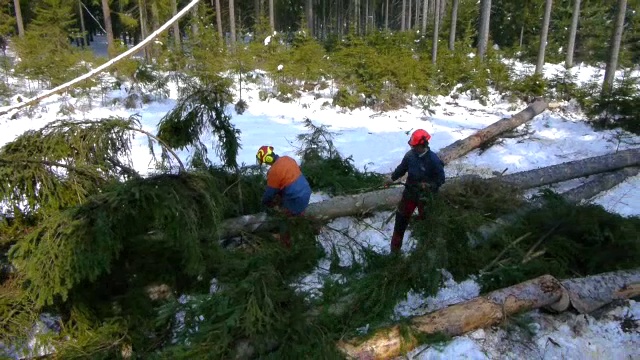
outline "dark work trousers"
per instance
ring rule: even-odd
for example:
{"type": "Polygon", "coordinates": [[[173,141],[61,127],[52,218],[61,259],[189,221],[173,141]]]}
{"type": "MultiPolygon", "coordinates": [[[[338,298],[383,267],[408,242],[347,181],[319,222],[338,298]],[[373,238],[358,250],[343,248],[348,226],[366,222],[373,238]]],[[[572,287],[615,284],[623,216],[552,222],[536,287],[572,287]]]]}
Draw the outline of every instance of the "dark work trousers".
{"type": "Polygon", "coordinates": [[[410,219],[416,208],[418,208],[419,219],[423,221],[425,217],[424,206],[424,202],[420,200],[407,197],[403,196],[397,208],[396,213],[393,235],[391,241],[391,249],[392,253],[398,253],[401,249],[405,232],[409,224],[410,219]]]}
{"type": "Polygon", "coordinates": [[[291,218],[304,216],[304,212],[298,214],[294,214],[287,210],[288,209],[283,209],[283,213],[285,217],[280,223],[279,229],[280,231],[280,240],[283,245],[287,248],[291,248],[291,238],[290,225],[289,223],[291,218]]]}

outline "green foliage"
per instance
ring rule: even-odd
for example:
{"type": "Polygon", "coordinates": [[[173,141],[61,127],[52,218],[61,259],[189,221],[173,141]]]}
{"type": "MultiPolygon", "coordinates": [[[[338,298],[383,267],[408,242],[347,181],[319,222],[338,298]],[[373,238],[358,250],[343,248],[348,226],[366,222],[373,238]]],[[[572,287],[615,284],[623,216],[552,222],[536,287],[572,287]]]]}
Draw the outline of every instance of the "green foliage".
{"type": "Polygon", "coordinates": [[[112,118],[101,121],[55,121],[38,130],[29,130],[13,141],[4,145],[0,150],[0,174],[5,181],[0,186],[0,199],[21,212],[30,213],[37,211],[56,211],[82,202],[100,187],[122,176],[136,176],[135,172],[127,165],[119,161],[119,156],[128,157],[130,153],[131,129],[140,125],[134,117],[128,119],[112,118]]]}
{"type": "Polygon", "coordinates": [[[566,70],[562,75],[553,78],[546,81],[548,86],[548,92],[551,92],[550,97],[556,99],[568,101],[578,96],[579,92],[579,87],[577,83],[577,74],[575,74],[570,70],[566,70]]]}
{"type": "Polygon", "coordinates": [[[559,278],[588,275],[610,271],[633,268],[637,266],[636,254],[640,251],[640,219],[636,217],[625,218],[619,215],[606,212],[603,208],[597,205],[570,205],[552,194],[546,194],[547,204],[544,208],[531,212],[523,219],[487,244],[478,249],[478,258],[488,259],[483,254],[487,249],[505,246],[514,239],[526,233],[532,234],[511,248],[505,256],[500,268],[492,269],[482,276],[483,286],[487,290],[503,287],[523,280],[545,274],[550,274],[559,278]],[[534,248],[535,243],[541,244],[534,248]]]}
{"type": "Polygon", "coordinates": [[[13,5],[10,0],[0,0],[0,50],[6,45],[5,43],[3,47],[1,42],[5,41],[4,38],[5,36],[13,35],[16,21],[14,17],[9,10],[13,5]]]}
{"type": "Polygon", "coordinates": [[[611,93],[603,96],[601,93],[601,84],[593,82],[580,90],[578,97],[580,103],[591,122],[598,129],[607,129],[620,128],[636,134],[640,134],[640,116],[637,111],[640,106],[640,78],[627,73],[622,79],[617,79],[611,93]]]}
{"type": "Polygon", "coordinates": [[[69,41],[69,34],[75,32],[74,8],[72,4],[63,0],[43,0],[36,9],[36,17],[30,25],[24,38],[14,39],[16,52],[20,60],[15,69],[16,73],[31,79],[45,81],[51,86],[59,85],[89,71],[88,64],[80,64],[81,60],[90,61],[92,57],[88,52],[80,52],[74,49],[69,41]]]}
{"type": "Polygon", "coordinates": [[[123,250],[130,256],[137,252],[141,256],[147,256],[155,252],[166,251],[177,256],[186,273],[197,274],[204,268],[204,256],[200,244],[200,231],[212,232],[220,214],[216,209],[220,200],[215,198],[216,194],[210,192],[212,181],[209,176],[195,174],[181,177],[166,175],[153,178],[132,180],[94,196],[81,206],[64,211],[41,221],[35,229],[13,247],[10,254],[17,266],[24,271],[31,291],[38,306],[52,303],[58,295],[64,301],[70,289],[84,281],[95,281],[100,275],[112,270],[113,263],[123,250]],[[150,236],[150,231],[158,231],[162,235],[150,236]]]}
{"type": "MultiPolygon", "coordinates": [[[[208,162],[206,145],[201,141],[200,136],[209,132],[217,138],[216,151],[226,167],[231,169],[239,167],[236,160],[238,151],[240,147],[239,138],[240,131],[231,124],[231,116],[226,113],[226,105],[232,101],[232,96],[229,90],[227,81],[223,78],[215,78],[201,83],[193,81],[188,82],[182,91],[175,107],[160,120],[158,127],[158,137],[173,148],[182,149],[190,147],[194,150],[197,159],[208,162]]],[[[162,154],[166,156],[166,152],[162,154]]]]}
{"type": "Polygon", "coordinates": [[[514,81],[512,88],[512,93],[520,98],[524,100],[530,99],[531,96],[543,96],[546,92],[547,82],[541,74],[534,74],[532,75],[528,75],[514,81]]]}
{"type": "Polygon", "coordinates": [[[379,174],[359,171],[354,165],[351,157],[343,158],[333,144],[333,139],[336,134],[332,133],[323,125],[318,127],[307,118],[303,122],[310,132],[306,134],[299,134],[297,139],[301,144],[297,154],[301,159],[301,169],[311,186],[315,190],[327,191],[332,194],[339,194],[360,192],[370,190],[383,185],[383,177],[379,174]]]}
{"type": "Polygon", "coordinates": [[[168,76],[164,75],[150,66],[145,65],[138,60],[130,60],[119,67],[117,72],[119,79],[119,85],[125,82],[127,95],[121,99],[119,98],[113,99],[113,102],[121,102],[126,108],[131,109],[136,108],[151,102],[169,97],[168,80],[168,76]]]}
{"type": "Polygon", "coordinates": [[[322,342],[318,329],[314,330],[306,325],[303,316],[306,306],[303,297],[295,292],[288,283],[295,274],[312,268],[322,252],[317,249],[312,237],[308,237],[310,229],[306,231],[298,225],[297,236],[290,251],[283,250],[278,243],[262,243],[260,247],[249,253],[243,252],[219,253],[220,258],[214,260],[215,274],[220,289],[212,295],[191,297],[184,305],[174,302],[167,303],[162,311],[163,316],[172,317],[180,310],[185,312],[184,323],[178,329],[176,346],[169,346],[165,353],[171,357],[188,358],[205,356],[217,358],[229,358],[237,351],[248,345],[254,349],[256,355],[275,351],[274,344],[292,344],[288,349],[281,349],[271,356],[278,358],[277,353],[281,351],[291,356],[300,350],[295,348],[298,341],[304,346],[322,342]]]}

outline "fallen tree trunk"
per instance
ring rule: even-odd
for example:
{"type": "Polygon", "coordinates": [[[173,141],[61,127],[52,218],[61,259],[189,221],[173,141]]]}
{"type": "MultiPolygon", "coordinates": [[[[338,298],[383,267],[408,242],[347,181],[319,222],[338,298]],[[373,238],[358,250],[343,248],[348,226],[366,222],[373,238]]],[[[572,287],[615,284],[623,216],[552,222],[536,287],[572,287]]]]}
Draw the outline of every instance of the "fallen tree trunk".
{"type": "MultiPolygon", "coordinates": [[[[600,193],[608,190],[618,185],[627,179],[640,173],[640,168],[636,167],[628,167],[609,173],[599,174],[593,179],[575,188],[562,193],[560,196],[570,203],[577,203],[585,199],[589,199],[600,193]]],[[[481,226],[476,232],[476,234],[469,234],[470,246],[474,247],[490,238],[498,231],[512,224],[532,210],[542,207],[546,202],[542,197],[528,203],[517,211],[501,217],[488,224],[481,226]]]]}
{"type": "Polygon", "coordinates": [[[338,347],[348,358],[369,359],[389,359],[410,351],[418,345],[417,334],[444,334],[448,336],[457,336],[476,329],[483,328],[500,323],[508,316],[548,306],[556,311],[564,311],[576,303],[585,313],[615,300],[631,298],[640,295],[640,269],[628,271],[614,272],[577,279],[566,280],[561,282],[550,275],[546,275],[457,304],[411,319],[406,330],[397,325],[379,330],[372,336],[368,336],[366,340],[355,339],[338,342],[338,347]],[[583,299],[596,299],[595,302],[588,302],[583,299]]]}
{"type": "Polygon", "coordinates": [[[635,148],[614,153],[578,160],[563,163],[542,168],[510,174],[499,177],[500,180],[506,183],[512,184],[522,189],[527,189],[565,181],[572,179],[610,171],[626,167],[640,165],[640,148],[635,148]]]}
{"type": "Polygon", "coordinates": [[[548,106],[547,102],[540,98],[538,98],[525,109],[509,118],[502,119],[466,138],[455,142],[440,150],[437,154],[445,164],[453,160],[461,157],[485,143],[495,138],[500,134],[513,129],[531,120],[536,116],[543,112],[548,106]]]}
{"type": "MultiPolygon", "coordinates": [[[[501,181],[522,189],[527,189],[610,171],[629,166],[640,166],[640,149],[631,149],[608,155],[604,155],[565,163],[543,168],[486,179],[484,181],[501,181]]],[[[306,216],[323,221],[345,216],[352,216],[378,210],[391,209],[395,207],[400,199],[403,190],[402,186],[354,195],[338,196],[321,202],[310,204],[306,211],[306,216]]],[[[275,225],[269,218],[266,213],[259,213],[225,220],[219,228],[219,237],[223,239],[238,236],[244,232],[267,231],[274,229],[275,225]]],[[[450,181],[443,186],[443,190],[452,185],[456,181],[450,181]]]]}

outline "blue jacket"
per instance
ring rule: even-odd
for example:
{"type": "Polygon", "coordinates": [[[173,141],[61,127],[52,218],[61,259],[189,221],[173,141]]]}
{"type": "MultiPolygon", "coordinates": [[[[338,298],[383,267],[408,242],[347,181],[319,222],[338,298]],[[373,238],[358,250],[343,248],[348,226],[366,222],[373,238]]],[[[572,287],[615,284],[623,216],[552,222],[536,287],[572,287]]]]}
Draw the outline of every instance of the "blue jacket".
{"type": "Polygon", "coordinates": [[[405,189],[405,195],[411,196],[415,196],[420,189],[422,183],[427,183],[433,191],[437,191],[445,182],[444,164],[438,156],[433,151],[429,150],[425,153],[421,155],[416,150],[409,150],[406,154],[391,176],[392,181],[395,181],[408,172],[405,189]]]}
{"type": "Polygon", "coordinates": [[[264,205],[271,206],[276,195],[280,194],[282,198],[282,202],[280,205],[293,215],[298,215],[305,211],[309,203],[311,192],[310,185],[302,173],[297,163],[293,158],[286,156],[280,157],[276,155],[275,160],[267,174],[267,187],[263,195],[262,202],[264,205]]]}

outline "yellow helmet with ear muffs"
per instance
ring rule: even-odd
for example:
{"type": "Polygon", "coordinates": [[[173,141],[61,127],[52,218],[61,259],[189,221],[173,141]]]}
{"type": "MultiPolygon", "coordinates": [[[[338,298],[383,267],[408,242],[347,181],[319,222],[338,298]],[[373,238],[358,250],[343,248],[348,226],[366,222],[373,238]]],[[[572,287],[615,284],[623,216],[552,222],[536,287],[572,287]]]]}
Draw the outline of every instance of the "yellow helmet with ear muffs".
{"type": "Polygon", "coordinates": [[[271,165],[275,160],[275,155],[273,151],[274,150],[273,146],[261,146],[258,151],[256,155],[256,160],[259,165],[261,165],[264,163],[271,165]]]}

